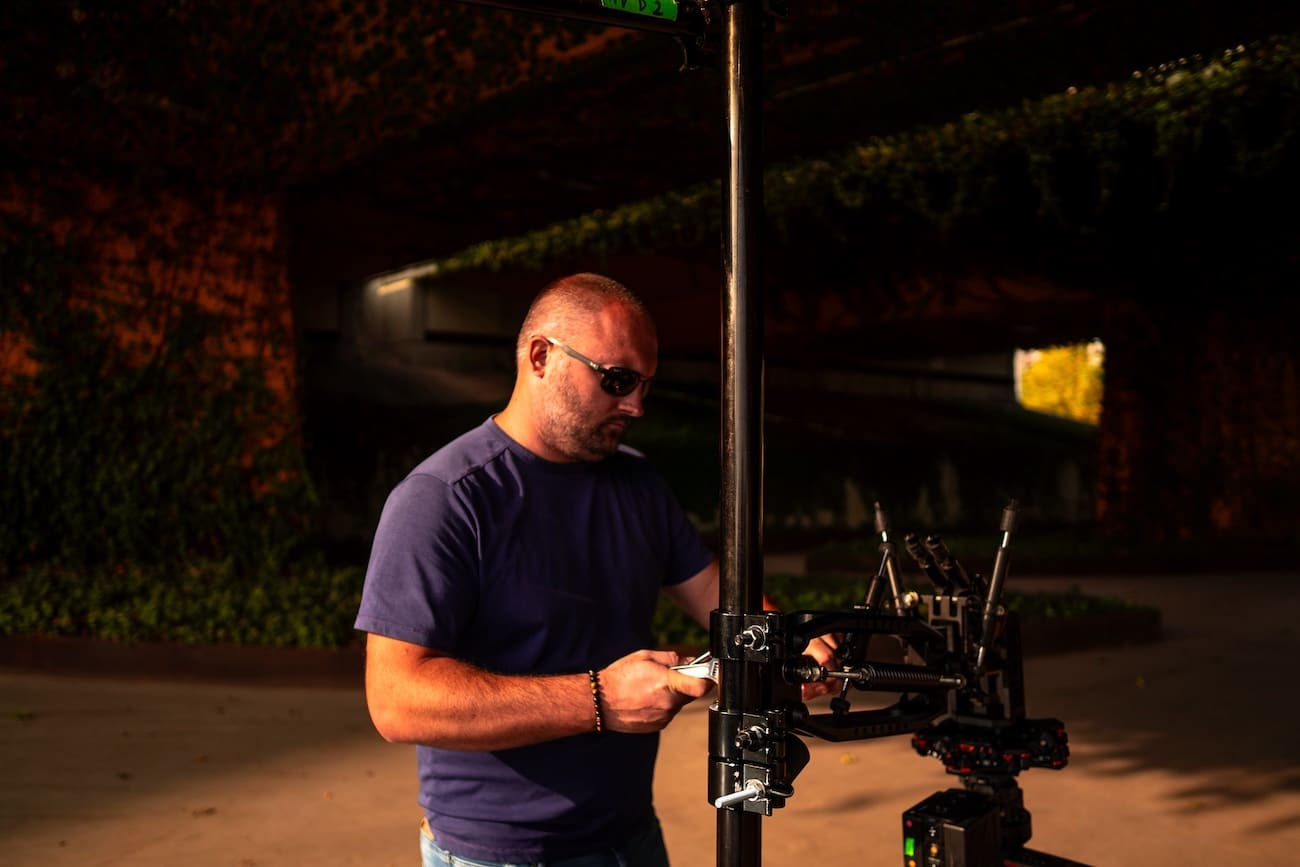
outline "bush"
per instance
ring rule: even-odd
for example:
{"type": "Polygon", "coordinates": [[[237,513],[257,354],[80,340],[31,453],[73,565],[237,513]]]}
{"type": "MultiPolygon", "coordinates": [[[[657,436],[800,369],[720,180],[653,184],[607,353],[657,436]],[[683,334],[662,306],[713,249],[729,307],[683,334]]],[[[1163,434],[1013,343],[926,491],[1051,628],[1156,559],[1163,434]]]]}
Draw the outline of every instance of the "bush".
{"type": "MultiPolygon", "coordinates": [[[[231,562],[199,561],[172,571],[129,566],[83,573],[51,565],[34,567],[0,589],[0,635],[51,637],[86,637],[125,642],[167,641],[188,644],[230,644],[313,648],[340,648],[361,643],[352,625],[360,602],[362,577],[358,568],[329,568],[321,563],[303,564],[277,571],[264,570],[249,578],[231,562]]],[[[865,581],[828,576],[797,576],[778,574],[765,579],[766,593],[784,610],[834,610],[848,607],[865,597],[865,581]]],[[[1007,591],[1004,602],[1026,622],[1070,620],[1101,613],[1136,608],[1122,601],[1084,595],[1076,586],[1063,593],[1022,593],[1007,591]]],[[[704,648],[710,643],[707,631],[687,618],[676,606],[662,599],[655,613],[654,632],[659,645],[704,648]]]]}
{"type": "Polygon", "coordinates": [[[228,644],[297,647],[342,647],[359,641],[352,625],[360,600],[362,581],[358,570],[300,564],[283,571],[264,571],[251,578],[231,562],[199,561],[172,571],[134,566],[84,573],[50,565],[29,568],[17,579],[0,588],[0,635],[27,635],[41,637],[89,637],[122,642],[170,641],[186,644],[228,644]]]}

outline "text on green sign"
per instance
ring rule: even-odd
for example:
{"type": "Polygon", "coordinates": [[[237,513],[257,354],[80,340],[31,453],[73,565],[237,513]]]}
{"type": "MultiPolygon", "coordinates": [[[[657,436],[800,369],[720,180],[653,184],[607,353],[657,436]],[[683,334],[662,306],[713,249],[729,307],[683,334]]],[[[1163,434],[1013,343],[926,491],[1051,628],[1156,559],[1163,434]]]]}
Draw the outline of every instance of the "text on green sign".
{"type": "Polygon", "coordinates": [[[669,20],[677,20],[678,14],[678,5],[676,0],[602,0],[602,6],[605,8],[653,17],[663,18],[669,20]]]}

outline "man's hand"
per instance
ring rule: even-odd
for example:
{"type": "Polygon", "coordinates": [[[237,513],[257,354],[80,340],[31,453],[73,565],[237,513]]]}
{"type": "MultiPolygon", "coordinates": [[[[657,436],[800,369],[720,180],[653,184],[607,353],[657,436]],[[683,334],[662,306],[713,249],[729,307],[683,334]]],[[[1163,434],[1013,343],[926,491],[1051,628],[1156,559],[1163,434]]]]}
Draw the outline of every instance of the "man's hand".
{"type": "Polygon", "coordinates": [[[712,680],[685,675],[670,668],[681,661],[675,652],[640,650],[623,657],[599,672],[601,709],[604,727],[608,730],[632,733],[647,733],[662,730],[686,704],[709,693],[714,687],[712,680]]]}
{"type": "MultiPolygon", "coordinates": [[[[839,640],[835,634],[826,634],[812,639],[803,653],[815,659],[819,665],[827,669],[839,667],[836,656],[839,640]]],[[[840,681],[828,678],[823,681],[801,684],[802,696],[804,701],[840,691],[840,681]]]]}

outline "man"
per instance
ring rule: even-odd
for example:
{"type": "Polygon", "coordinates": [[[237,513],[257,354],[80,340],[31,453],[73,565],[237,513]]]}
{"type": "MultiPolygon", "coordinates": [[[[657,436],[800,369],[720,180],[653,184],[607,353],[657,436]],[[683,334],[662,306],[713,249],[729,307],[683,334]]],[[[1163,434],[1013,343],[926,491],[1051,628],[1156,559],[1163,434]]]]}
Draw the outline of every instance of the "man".
{"type": "Polygon", "coordinates": [[[356,627],[367,632],[366,692],[372,720],[387,741],[418,744],[423,865],[544,863],[550,867],[666,866],[668,860],[652,803],[652,776],[659,733],[685,704],[710,692],[713,683],[671,669],[679,660],[674,652],[654,651],[651,620],[660,590],[703,625],[718,601],[718,566],[657,474],[642,456],[620,444],[630,422],[639,417],[657,368],[657,335],[643,304],[625,286],[596,274],[578,274],[552,283],[533,301],[518,336],[516,384],[505,410],[431,455],[391,492],[377,529],[356,627]]]}

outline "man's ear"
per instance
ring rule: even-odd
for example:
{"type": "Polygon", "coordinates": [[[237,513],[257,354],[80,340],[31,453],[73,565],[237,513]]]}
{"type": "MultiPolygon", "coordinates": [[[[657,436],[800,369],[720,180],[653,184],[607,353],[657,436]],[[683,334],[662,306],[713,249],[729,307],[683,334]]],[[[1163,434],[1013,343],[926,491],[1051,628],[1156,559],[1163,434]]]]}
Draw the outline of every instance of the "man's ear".
{"type": "Polygon", "coordinates": [[[546,364],[549,357],[550,343],[542,337],[534,337],[530,339],[527,351],[527,359],[530,372],[539,378],[544,376],[546,364]]]}

